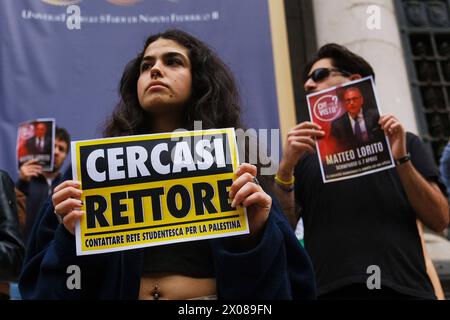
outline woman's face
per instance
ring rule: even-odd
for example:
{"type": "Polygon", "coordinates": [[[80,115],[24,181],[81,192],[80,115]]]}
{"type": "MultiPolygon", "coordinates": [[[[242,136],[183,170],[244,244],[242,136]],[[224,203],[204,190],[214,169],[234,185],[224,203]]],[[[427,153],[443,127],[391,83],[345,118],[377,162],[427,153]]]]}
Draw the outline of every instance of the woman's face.
{"type": "Polygon", "coordinates": [[[140,67],[140,74],[137,85],[138,97],[140,104],[145,111],[153,115],[164,114],[179,114],[190,98],[192,85],[191,62],[190,62],[188,49],[176,42],[176,41],[160,38],[149,45],[146,49],[140,67]]]}

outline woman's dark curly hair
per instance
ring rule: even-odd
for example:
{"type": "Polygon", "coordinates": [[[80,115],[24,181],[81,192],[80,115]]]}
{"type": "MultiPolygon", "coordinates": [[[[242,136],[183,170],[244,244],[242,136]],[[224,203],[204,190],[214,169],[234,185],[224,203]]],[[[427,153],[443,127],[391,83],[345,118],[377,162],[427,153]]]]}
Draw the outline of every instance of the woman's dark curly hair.
{"type": "Polygon", "coordinates": [[[164,32],[152,35],[146,40],[144,48],[140,54],[126,65],[120,83],[120,100],[110,118],[105,125],[104,136],[108,137],[150,133],[152,131],[150,125],[150,115],[144,111],[138,100],[137,85],[140,74],[140,65],[147,47],[152,43],[160,38],[174,41],[188,49],[192,75],[192,91],[190,101],[184,109],[185,117],[184,129],[193,130],[194,121],[202,121],[202,129],[233,127],[241,128],[241,113],[239,93],[234,79],[230,70],[212,50],[204,43],[187,33],[177,29],[171,29],[164,32]]]}

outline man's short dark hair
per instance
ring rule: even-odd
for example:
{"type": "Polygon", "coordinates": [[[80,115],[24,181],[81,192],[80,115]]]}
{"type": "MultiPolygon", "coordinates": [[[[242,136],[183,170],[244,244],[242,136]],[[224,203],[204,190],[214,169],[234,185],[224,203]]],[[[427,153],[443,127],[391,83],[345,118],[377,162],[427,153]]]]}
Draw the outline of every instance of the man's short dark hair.
{"type": "Polygon", "coordinates": [[[68,147],[70,147],[70,136],[66,129],[65,129],[61,127],[56,126],[55,131],[55,139],[57,139],[66,142],[68,147]]]}
{"type": "Polygon", "coordinates": [[[313,65],[318,61],[324,59],[331,59],[334,67],[341,69],[348,72],[352,74],[359,74],[363,77],[369,76],[373,76],[375,81],[375,74],[372,68],[368,62],[360,56],[352,52],[345,47],[334,43],[330,43],[323,46],[318,50],[307,64],[304,70],[304,81],[306,81],[308,75],[313,65]]]}

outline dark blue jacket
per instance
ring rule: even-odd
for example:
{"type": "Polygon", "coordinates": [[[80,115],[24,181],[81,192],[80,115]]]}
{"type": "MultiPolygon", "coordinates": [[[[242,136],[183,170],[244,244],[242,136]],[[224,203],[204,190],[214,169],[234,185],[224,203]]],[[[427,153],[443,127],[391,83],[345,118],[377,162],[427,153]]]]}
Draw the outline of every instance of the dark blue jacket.
{"type": "MultiPolygon", "coordinates": [[[[76,256],[75,239],[56,218],[50,197],[39,213],[38,221],[34,225],[28,246],[23,269],[19,281],[20,293],[24,299],[138,299],[143,260],[143,249],[139,249],[95,255],[76,256]],[[71,273],[67,273],[67,268],[71,265],[78,265],[81,270],[81,289],[68,290],[66,283],[71,273]]],[[[218,299],[315,299],[316,293],[313,269],[309,257],[299,243],[275,199],[259,245],[248,251],[240,251],[232,247],[230,238],[224,238],[209,240],[213,252],[218,294],[218,299]]],[[[71,178],[66,174],[66,179],[71,178]]]]}

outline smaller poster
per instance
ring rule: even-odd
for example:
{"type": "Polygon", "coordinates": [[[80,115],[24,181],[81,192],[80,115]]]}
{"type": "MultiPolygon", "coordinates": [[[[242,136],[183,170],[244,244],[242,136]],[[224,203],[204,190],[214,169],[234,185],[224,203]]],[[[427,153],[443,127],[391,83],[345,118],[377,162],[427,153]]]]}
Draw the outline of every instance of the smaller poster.
{"type": "Polygon", "coordinates": [[[311,121],[321,126],[325,134],[324,138],[316,141],[317,150],[324,183],[353,178],[388,169],[394,167],[394,163],[388,139],[378,123],[381,113],[376,95],[373,77],[366,77],[346,84],[308,95],[307,100],[311,121]]]}
{"type": "Polygon", "coordinates": [[[43,171],[53,171],[54,153],[55,127],[55,119],[51,118],[46,118],[44,119],[37,119],[24,122],[19,125],[17,139],[17,151],[18,167],[31,160],[36,159],[41,166],[43,171]]]}

